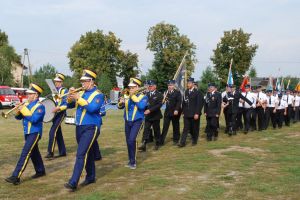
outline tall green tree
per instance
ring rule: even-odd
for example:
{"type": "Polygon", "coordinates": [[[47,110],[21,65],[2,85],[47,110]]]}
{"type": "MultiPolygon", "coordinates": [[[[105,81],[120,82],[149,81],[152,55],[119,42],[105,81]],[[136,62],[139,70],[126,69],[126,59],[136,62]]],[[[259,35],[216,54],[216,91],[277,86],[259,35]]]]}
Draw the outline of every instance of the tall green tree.
{"type": "Polygon", "coordinates": [[[256,67],[251,66],[253,67],[250,67],[249,71],[248,75],[249,73],[249,77],[254,78],[252,77],[257,77],[257,72],[255,68],[256,67]]]}
{"type": "Polygon", "coordinates": [[[199,80],[198,87],[199,89],[202,93],[206,93],[207,92],[208,84],[212,82],[214,82],[219,89],[220,84],[220,80],[219,82],[218,78],[214,72],[212,68],[213,67],[208,66],[202,73],[201,77],[200,78],[200,82],[199,80]]]}
{"type": "Polygon", "coordinates": [[[221,80],[222,85],[225,85],[227,81],[228,72],[230,64],[230,60],[233,59],[232,71],[234,75],[236,72],[241,75],[245,74],[247,72],[251,65],[252,60],[255,55],[258,45],[256,44],[250,44],[249,39],[250,41],[251,33],[246,33],[241,29],[238,30],[234,29],[230,31],[225,31],[223,36],[217,46],[215,50],[213,50],[214,54],[211,58],[211,60],[213,63],[213,67],[214,71],[221,80]]]}
{"type": "Polygon", "coordinates": [[[51,91],[46,82],[45,83],[45,79],[50,79],[54,78],[57,72],[56,68],[52,65],[48,63],[44,65],[34,72],[33,78],[33,82],[34,82],[40,85],[44,90],[43,94],[44,96],[50,94],[51,92],[51,91]]]}
{"type": "Polygon", "coordinates": [[[114,33],[110,32],[108,34],[104,34],[103,31],[97,30],[94,32],[88,32],[80,37],[79,41],[75,42],[68,54],[70,67],[74,73],[75,77],[79,78],[84,68],[93,69],[97,74],[106,73],[109,77],[109,79],[113,85],[117,85],[116,76],[120,68],[119,55],[120,51],[119,51],[121,40],[116,37],[114,33]]]}
{"type": "Polygon", "coordinates": [[[113,87],[114,86],[110,80],[110,78],[108,74],[106,73],[102,73],[99,78],[98,84],[98,88],[100,89],[102,93],[108,96],[109,96],[110,92],[110,91],[113,87]]]}
{"type": "Polygon", "coordinates": [[[120,72],[119,76],[122,77],[123,77],[123,86],[126,87],[129,83],[131,77],[136,77],[139,72],[138,63],[138,55],[136,54],[134,54],[128,51],[123,52],[122,50],[120,53],[120,72]]]}
{"type": "Polygon", "coordinates": [[[186,59],[186,63],[188,75],[191,75],[194,70],[195,64],[197,61],[195,55],[196,46],[191,42],[189,38],[185,35],[180,34],[179,29],[174,25],[162,22],[150,28],[148,32],[147,43],[147,48],[154,53],[154,60],[152,66],[148,73],[148,77],[157,81],[158,88],[166,89],[166,81],[173,78],[178,67],[182,59],[186,52],[188,52],[186,59]]]}
{"type": "Polygon", "coordinates": [[[13,68],[12,62],[13,64],[13,62],[17,63],[20,63],[20,56],[16,54],[15,49],[11,46],[10,46],[8,41],[8,37],[5,32],[4,32],[0,30],[0,67],[1,65],[0,72],[0,84],[3,85],[14,85],[14,81],[12,72],[13,68]]]}

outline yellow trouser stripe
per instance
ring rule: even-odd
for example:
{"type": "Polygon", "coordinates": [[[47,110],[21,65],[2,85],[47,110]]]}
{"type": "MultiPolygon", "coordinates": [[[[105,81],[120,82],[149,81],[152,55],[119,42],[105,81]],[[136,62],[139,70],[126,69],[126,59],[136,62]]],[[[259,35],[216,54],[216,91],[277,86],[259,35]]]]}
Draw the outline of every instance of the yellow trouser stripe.
{"type": "Polygon", "coordinates": [[[59,127],[60,127],[62,122],[64,118],[63,116],[60,122],[56,128],[55,131],[52,145],[51,152],[52,153],[54,153],[54,151],[56,140],[57,131],[59,127]]]}
{"type": "Polygon", "coordinates": [[[97,130],[98,128],[96,125],[94,135],[92,140],[86,153],[84,161],[84,167],[82,168],[85,168],[86,164],[89,151],[91,147],[92,146],[97,134],[97,130]]]}
{"type": "Polygon", "coordinates": [[[35,146],[39,138],[39,135],[37,135],[37,137],[35,141],[31,147],[30,150],[27,155],[24,163],[21,169],[21,170],[18,175],[18,178],[20,178],[23,172],[24,171],[30,157],[32,150],[35,146]]]}

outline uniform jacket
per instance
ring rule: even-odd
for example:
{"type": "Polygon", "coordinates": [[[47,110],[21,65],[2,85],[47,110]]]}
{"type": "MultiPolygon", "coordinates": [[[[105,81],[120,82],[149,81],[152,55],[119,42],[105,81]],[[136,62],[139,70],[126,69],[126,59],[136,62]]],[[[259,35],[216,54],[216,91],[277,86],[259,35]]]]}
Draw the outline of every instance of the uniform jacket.
{"type": "Polygon", "coordinates": [[[150,113],[149,114],[145,116],[145,120],[149,120],[151,121],[158,120],[162,118],[162,114],[160,109],[162,105],[163,96],[160,92],[156,90],[155,92],[154,90],[152,95],[150,95],[151,93],[150,91],[146,93],[146,95],[148,98],[148,102],[146,110],[149,109],[150,111],[150,113]]]}
{"type": "Polygon", "coordinates": [[[173,90],[172,92],[168,91],[167,90],[166,103],[166,108],[164,114],[164,116],[170,116],[170,117],[174,116],[174,112],[176,109],[179,113],[178,116],[179,116],[181,111],[182,97],[181,92],[177,90],[173,90]]]}
{"type": "Polygon", "coordinates": [[[76,108],[75,123],[77,126],[82,125],[95,125],[98,127],[100,127],[102,123],[102,118],[100,115],[100,110],[104,103],[104,95],[98,90],[96,86],[90,90],[86,90],[82,92],[80,92],[80,98],[75,102],[76,101],[70,102],[68,102],[68,108],[76,108]]]}
{"type": "Polygon", "coordinates": [[[119,109],[123,109],[124,107],[124,117],[125,121],[131,121],[133,122],[139,120],[143,120],[144,118],[144,112],[146,108],[148,100],[148,97],[142,94],[136,94],[138,95],[133,95],[129,98],[125,99],[125,103],[118,103],[118,107],[119,109]]]}
{"type": "Polygon", "coordinates": [[[38,134],[41,136],[42,136],[43,128],[43,121],[45,113],[45,107],[37,100],[34,101],[29,103],[25,103],[25,104],[18,114],[17,112],[16,119],[20,120],[23,119],[23,121],[24,135],[29,134],[38,134]]]}

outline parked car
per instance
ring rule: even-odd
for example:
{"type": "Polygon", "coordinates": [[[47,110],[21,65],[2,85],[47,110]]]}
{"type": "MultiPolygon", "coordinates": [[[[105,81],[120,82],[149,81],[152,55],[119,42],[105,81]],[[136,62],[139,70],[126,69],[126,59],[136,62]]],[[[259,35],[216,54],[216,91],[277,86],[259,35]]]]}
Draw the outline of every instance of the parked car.
{"type": "Polygon", "coordinates": [[[5,107],[12,107],[16,105],[16,103],[19,103],[20,101],[18,97],[12,89],[8,86],[0,86],[0,108],[5,107]]]}
{"type": "Polygon", "coordinates": [[[11,89],[13,90],[18,97],[20,101],[20,102],[27,101],[27,99],[26,90],[28,89],[24,88],[18,88],[12,87],[11,89]]]}

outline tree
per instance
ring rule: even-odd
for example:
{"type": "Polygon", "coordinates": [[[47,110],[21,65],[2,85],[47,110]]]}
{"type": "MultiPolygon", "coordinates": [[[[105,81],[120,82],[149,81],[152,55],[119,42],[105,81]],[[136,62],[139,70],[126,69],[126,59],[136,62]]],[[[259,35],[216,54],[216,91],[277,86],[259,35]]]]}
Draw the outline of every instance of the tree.
{"type": "Polygon", "coordinates": [[[224,36],[222,37],[215,50],[213,50],[214,54],[211,59],[214,65],[213,66],[214,71],[221,80],[222,85],[225,85],[227,81],[228,72],[231,58],[233,60],[232,71],[234,75],[236,72],[240,75],[244,75],[251,65],[252,60],[255,55],[258,45],[254,44],[249,44],[251,34],[245,32],[241,29],[237,30],[233,29],[233,30],[224,32],[224,36]]]}
{"type": "Polygon", "coordinates": [[[121,51],[120,54],[120,72],[119,76],[122,77],[123,77],[123,86],[126,87],[129,83],[131,77],[136,77],[139,72],[138,63],[138,55],[136,54],[134,54],[128,51],[125,52],[121,51]]]}
{"type": "Polygon", "coordinates": [[[104,31],[97,30],[94,32],[88,32],[80,37],[79,41],[75,42],[68,54],[69,62],[71,70],[75,72],[75,77],[79,78],[82,73],[83,69],[87,68],[94,70],[97,74],[106,73],[110,80],[113,85],[117,85],[116,76],[120,68],[119,53],[120,53],[119,49],[121,40],[116,37],[114,33],[110,32],[107,35],[102,32],[104,31]]]}
{"type": "Polygon", "coordinates": [[[20,56],[16,54],[15,50],[13,47],[9,45],[8,41],[8,37],[5,33],[0,30],[0,67],[1,65],[0,74],[0,84],[3,85],[14,85],[14,80],[12,72],[13,68],[12,64],[13,62],[20,63],[20,56]]]}
{"type": "Polygon", "coordinates": [[[50,79],[54,78],[57,72],[56,68],[52,65],[48,63],[44,65],[34,72],[33,78],[33,82],[36,83],[42,87],[43,87],[44,91],[43,94],[44,96],[51,93],[51,91],[46,82],[45,83],[45,79],[50,79]]]}
{"type": "Polygon", "coordinates": [[[194,70],[195,64],[196,63],[195,52],[196,47],[190,40],[186,35],[181,35],[178,28],[174,25],[162,22],[150,28],[148,32],[147,43],[147,47],[150,51],[154,52],[154,60],[152,65],[152,69],[149,70],[148,75],[149,79],[153,79],[157,81],[158,88],[166,89],[166,81],[173,78],[178,67],[185,53],[188,52],[186,59],[187,70],[189,77],[194,70]]]}
{"type": "Polygon", "coordinates": [[[248,72],[249,76],[249,77],[254,78],[252,77],[257,77],[257,72],[255,68],[255,67],[252,66],[249,70],[249,74],[248,72]]]}
{"type": "Polygon", "coordinates": [[[218,88],[220,86],[220,82],[217,77],[216,75],[210,66],[208,66],[202,73],[202,75],[201,75],[198,87],[201,92],[205,93],[207,92],[208,84],[212,82],[214,82],[218,88]]]}
{"type": "Polygon", "coordinates": [[[102,73],[100,76],[98,83],[99,88],[101,91],[101,92],[107,96],[109,96],[110,92],[110,91],[113,87],[113,85],[108,74],[106,73],[102,73]]]}

